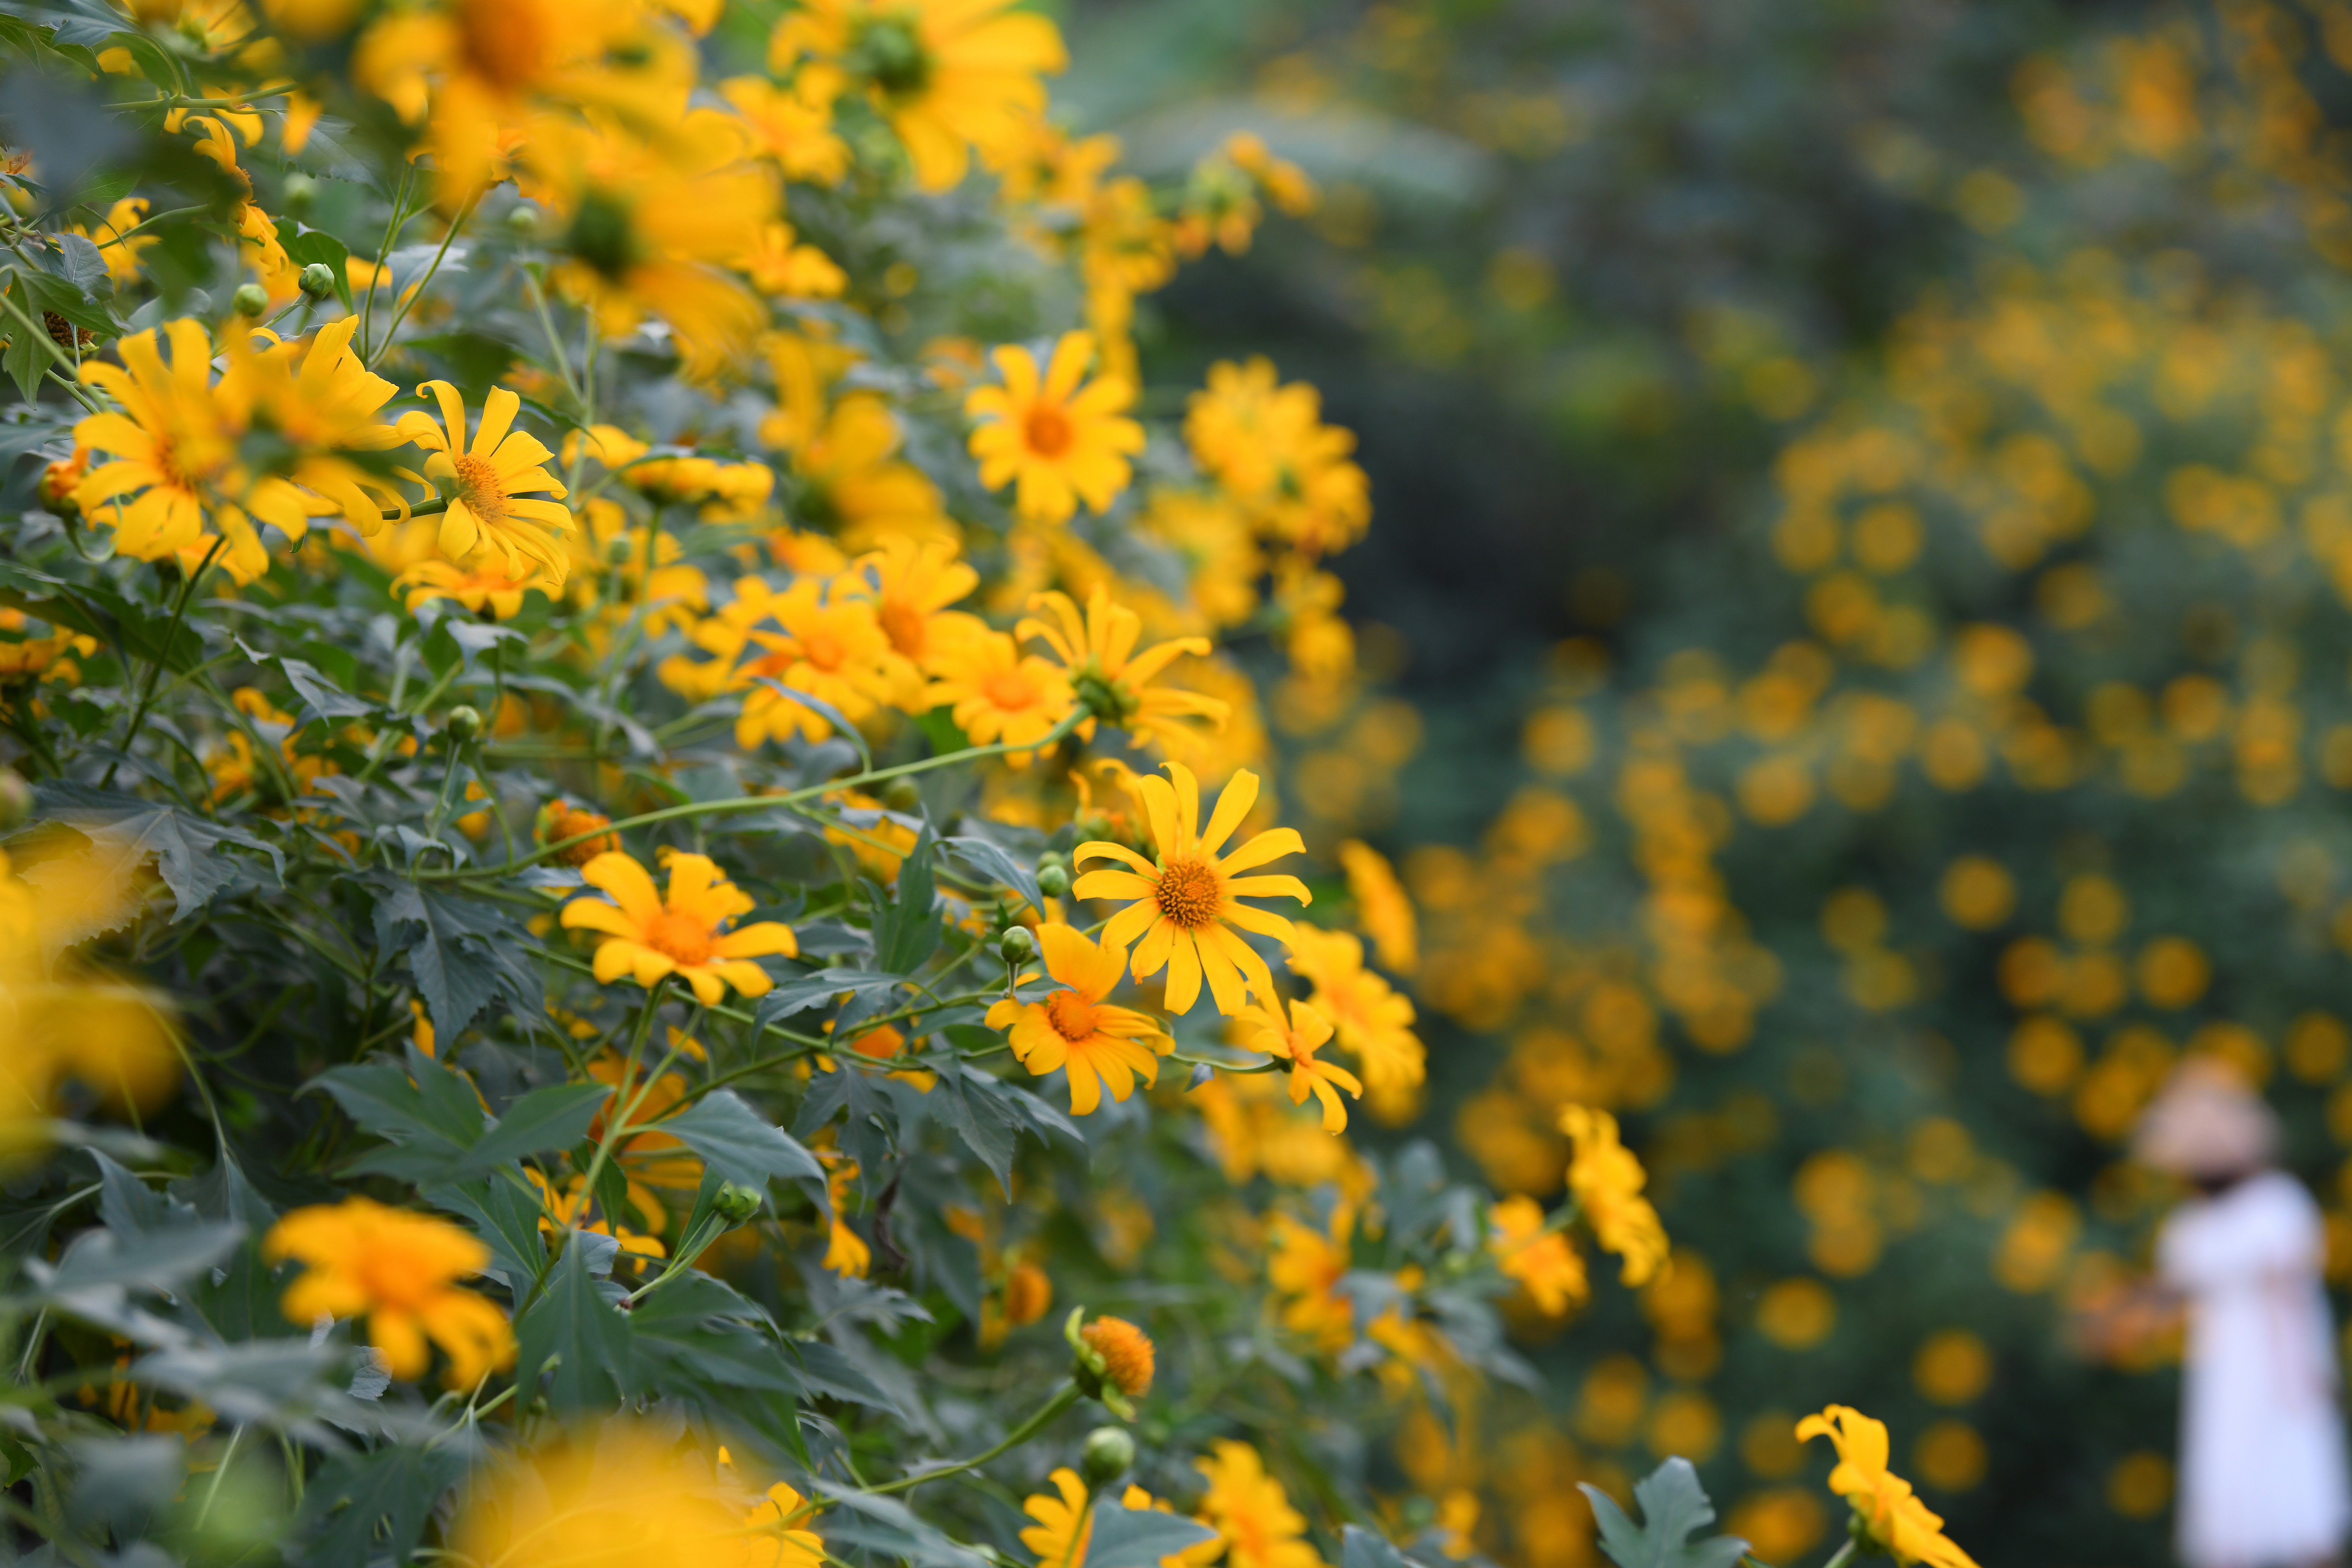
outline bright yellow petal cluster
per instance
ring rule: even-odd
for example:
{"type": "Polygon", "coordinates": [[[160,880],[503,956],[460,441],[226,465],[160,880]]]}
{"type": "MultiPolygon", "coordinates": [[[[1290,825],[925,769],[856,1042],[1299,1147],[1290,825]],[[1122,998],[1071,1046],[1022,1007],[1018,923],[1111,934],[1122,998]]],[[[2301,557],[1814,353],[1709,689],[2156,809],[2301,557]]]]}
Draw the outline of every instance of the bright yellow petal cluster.
{"type": "Polygon", "coordinates": [[[430,1363],[430,1344],[438,1344],[450,1359],[445,1380],[450,1388],[474,1388],[488,1373],[511,1366],[516,1350],[509,1323],[499,1307],[454,1281],[484,1270],[490,1259],[487,1247],[464,1230],[438,1217],[392,1208],[356,1194],[339,1205],[299,1208],[281,1217],[266,1237],[263,1255],[273,1262],[290,1258],[304,1264],[304,1272],[286,1289],[280,1307],[289,1321],[301,1325],[327,1319],[368,1319],[368,1337],[392,1376],[408,1382],[423,1376],[430,1363]]]}
{"type": "Polygon", "coordinates": [[[1262,531],[1291,544],[1309,558],[1337,551],[1360,538],[1370,520],[1369,479],[1350,457],[1356,441],[1351,431],[1321,422],[1319,393],[1305,382],[1279,385],[1272,362],[1258,356],[1241,365],[1222,362],[1211,369],[1206,388],[1192,397],[1184,429],[1196,463],[1255,516],[1262,531]]]}
{"type": "Polygon", "coordinates": [[[467,416],[461,395],[451,383],[435,379],[416,388],[419,395],[431,395],[440,409],[440,422],[420,410],[404,414],[395,426],[403,438],[430,452],[425,471],[441,489],[447,503],[438,527],[437,542],[443,556],[455,564],[472,564],[477,552],[509,578],[525,578],[535,569],[560,587],[568,573],[569,558],[561,540],[572,525],[572,514],[561,501],[566,488],[544,467],[554,456],[537,437],[513,427],[521,400],[513,391],[495,387],[485,400],[480,422],[467,445],[467,416]]]}
{"type": "Polygon", "coordinates": [[[1164,1043],[1161,1025],[1147,1015],[1107,1003],[1127,964],[1125,949],[1107,940],[1099,943],[1066,925],[1050,922],[1037,929],[1037,941],[1049,974],[1065,987],[1033,1004],[1007,997],[993,1004],[985,1020],[991,1027],[1007,1031],[1013,1055],[1036,1077],[1066,1068],[1073,1113],[1087,1114],[1096,1110],[1106,1087],[1115,1101],[1125,1102],[1139,1078],[1147,1085],[1156,1082],[1158,1063],[1153,1042],[1164,1043]]]}
{"type": "Polygon", "coordinates": [[[1322,1568],[1321,1559],[1306,1535],[1306,1521],[1290,1503],[1281,1482],[1266,1473],[1257,1450],[1244,1443],[1223,1438],[1213,1444],[1210,1457],[1194,1461],[1208,1485],[1202,1505],[1203,1521],[1217,1530],[1228,1568],[1322,1568]]]}
{"type": "Polygon", "coordinates": [[[1043,374],[1028,350],[1012,345],[999,347],[992,355],[1003,384],[976,388],[966,398],[966,412],[978,422],[969,439],[970,452],[979,463],[981,482],[992,490],[1015,485],[1015,510],[1025,521],[1065,523],[1082,502],[1097,513],[1107,510],[1132,475],[1129,458],[1146,445],[1142,426],[1123,413],[1134,401],[1135,388],[1125,377],[1107,374],[1080,385],[1096,351],[1092,333],[1074,331],[1061,337],[1043,374]]]}
{"type": "Polygon", "coordinates": [[[1339,1046],[1354,1054],[1361,1065],[1367,1089],[1380,1106],[1411,1104],[1426,1076],[1426,1049],[1412,1027],[1416,1015],[1412,1000],[1394,991],[1386,979],[1364,966],[1362,942],[1351,933],[1302,926],[1296,929],[1288,959],[1289,967],[1314,984],[1312,1003],[1334,1023],[1339,1046]]]}
{"type": "Polygon", "coordinates": [[[1361,1098],[1364,1087],[1355,1076],[1339,1066],[1317,1059],[1316,1050],[1331,1040],[1334,1031],[1330,1020],[1307,1002],[1293,999],[1287,1021],[1282,1016],[1279,1005],[1244,1006],[1235,1016],[1234,1043],[1289,1063],[1288,1091],[1293,1104],[1303,1104],[1310,1092],[1319,1100],[1323,1131],[1335,1135],[1345,1131],[1348,1114],[1339,1090],[1361,1098]]]}
{"type": "Polygon", "coordinates": [[[1548,1227],[1541,1206],[1529,1197],[1517,1194],[1493,1206],[1489,1213],[1490,1234],[1487,1244],[1504,1275],[1517,1281],[1546,1317],[1559,1318],[1589,1298],[1589,1285],[1583,1259],[1565,1233],[1548,1227]]]}
{"type": "Polygon", "coordinates": [[[1031,610],[1045,613],[1020,620],[1013,634],[1022,641],[1042,640],[1067,674],[1073,689],[1090,709],[1077,733],[1091,741],[1097,716],[1128,731],[1139,742],[1188,743],[1194,735],[1183,720],[1201,719],[1220,729],[1230,720],[1231,705],[1223,700],[1158,682],[1176,658],[1209,654],[1212,646],[1202,637],[1174,637],[1137,652],[1142,620],[1138,613],[1111,600],[1107,587],[1098,584],[1089,594],[1084,615],[1066,594],[1046,592],[1031,600],[1031,610]]]}
{"type": "Polygon", "coordinates": [[[1622,1258],[1622,1281],[1637,1288],[1654,1278],[1668,1258],[1669,1244],[1655,1208],[1643,1194],[1647,1176],[1637,1158],[1621,1144],[1617,1120],[1607,1111],[1573,1104],[1562,1110],[1559,1126],[1573,1141],[1574,1150],[1568,1173],[1568,1186],[1601,1246],[1622,1258]]]}
{"type": "Polygon", "coordinates": [[[595,978],[607,984],[626,974],[648,989],[671,973],[683,978],[704,1005],[718,1005],[730,985],[745,996],[759,997],[772,988],[773,982],[751,958],[796,955],[795,934],[781,922],[764,921],[730,931],[731,921],[754,908],[753,901],[722,877],[709,857],[681,853],[671,856],[667,895],[657,893],[646,868],[625,852],[608,852],[591,859],[581,872],[585,883],[610,895],[610,901],[584,895],[564,905],[561,925],[602,933],[593,960],[595,978]]]}
{"type": "Polygon", "coordinates": [[[1228,783],[1204,830],[1200,826],[1199,783],[1188,767],[1167,763],[1168,779],[1144,775],[1133,786],[1145,809],[1158,858],[1150,861],[1124,846],[1102,840],[1084,842],[1072,852],[1074,867],[1094,858],[1116,861],[1129,868],[1086,871],[1072,887],[1076,898],[1130,900],[1104,929],[1105,946],[1132,947],[1131,972],[1139,981],[1167,969],[1166,1005],[1172,1014],[1188,1012],[1205,980],[1220,1013],[1239,1013],[1251,991],[1271,1004],[1279,1001],[1267,963],[1239,933],[1247,930],[1289,945],[1295,936],[1290,921],[1240,901],[1251,898],[1289,897],[1308,904],[1312,895],[1298,879],[1286,875],[1242,875],[1279,857],[1305,851],[1297,832],[1287,827],[1265,830],[1220,856],[1257,801],[1260,782],[1255,773],[1238,771],[1228,783]]]}
{"type": "Polygon", "coordinates": [[[1886,1426],[1850,1407],[1834,1405],[1799,1422],[1794,1431],[1798,1441],[1828,1436],[1840,1458],[1828,1481],[1832,1489],[1848,1501],[1867,1539],[1902,1565],[1927,1564],[1930,1568],[1977,1568],[1969,1555],[1942,1534],[1943,1521],[1916,1498],[1910,1484],[1889,1471],[1890,1442],[1886,1426]]]}

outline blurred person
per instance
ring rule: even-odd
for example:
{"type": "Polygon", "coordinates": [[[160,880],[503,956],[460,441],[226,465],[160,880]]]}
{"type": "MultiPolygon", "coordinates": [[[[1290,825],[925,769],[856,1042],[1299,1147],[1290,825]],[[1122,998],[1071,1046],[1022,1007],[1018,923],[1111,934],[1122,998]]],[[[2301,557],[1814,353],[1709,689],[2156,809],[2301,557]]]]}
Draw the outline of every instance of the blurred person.
{"type": "Polygon", "coordinates": [[[2316,1568],[2338,1563],[2352,1511],[2331,1319],[2322,1282],[2326,1247],[2322,1213],[2301,1182],[2273,1164],[2280,1131],[2273,1110],[2229,1065],[2208,1058],[2187,1061],[2148,1109],[2135,1134],[2134,1154],[2142,1163],[2184,1180],[2193,1191],[2165,1220],[2156,1247],[2159,1287],[2187,1319],[2176,1536],[2179,1555],[2190,1568],[2316,1568]]]}

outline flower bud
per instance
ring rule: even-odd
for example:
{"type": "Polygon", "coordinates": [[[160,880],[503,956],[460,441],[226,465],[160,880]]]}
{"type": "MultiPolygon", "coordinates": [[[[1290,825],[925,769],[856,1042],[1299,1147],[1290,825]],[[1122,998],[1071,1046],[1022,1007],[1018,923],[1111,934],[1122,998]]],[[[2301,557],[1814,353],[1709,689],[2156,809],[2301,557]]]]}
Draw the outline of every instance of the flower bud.
{"type": "Polygon", "coordinates": [[[509,232],[520,238],[528,238],[536,235],[541,227],[541,216],[537,208],[529,203],[521,203],[511,208],[506,216],[505,221],[509,232]]]}
{"type": "Polygon", "coordinates": [[[470,742],[479,735],[483,727],[483,720],[478,710],[469,705],[459,705],[448,710],[444,722],[445,731],[454,742],[462,744],[470,742]]]}
{"type": "Polygon", "coordinates": [[[287,175],[281,188],[281,205],[289,215],[299,217],[307,215],[314,204],[318,187],[316,179],[309,174],[298,171],[287,175]]]}
{"type": "Polygon", "coordinates": [[[1086,1438],[1081,1450],[1080,1471],[1090,1487],[1098,1488],[1113,1482],[1131,1469],[1138,1456],[1135,1439],[1123,1428],[1105,1426],[1092,1430],[1086,1438]]]}
{"type": "Polygon", "coordinates": [[[322,300],[335,292],[335,278],[332,268],[324,262],[314,262],[304,267],[299,277],[299,287],[302,293],[313,300],[322,300]]]}
{"type": "Polygon", "coordinates": [[[12,769],[0,765],[0,831],[10,831],[22,825],[29,816],[34,805],[33,793],[25,779],[12,769]]]}
{"type": "Polygon", "coordinates": [[[1037,945],[1034,938],[1026,927],[1014,926],[1006,930],[999,939],[998,947],[1000,954],[1007,964],[1016,966],[1034,959],[1037,952],[1037,945]]]}
{"type": "Polygon", "coordinates": [[[919,789],[911,778],[902,776],[888,781],[882,789],[880,798],[887,808],[895,812],[910,815],[919,812],[922,803],[919,789]]]}
{"type": "Polygon", "coordinates": [[[1053,899],[1066,898],[1070,891],[1071,879],[1068,870],[1061,866],[1049,864],[1041,868],[1035,875],[1040,892],[1045,897],[1053,899]]]}
{"type": "Polygon", "coordinates": [[[248,282],[238,287],[232,295],[232,304],[236,312],[247,317],[259,317],[268,310],[269,301],[267,291],[257,283],[248,282]]]}
{"type": "Polygon", "coordinates": [[[712,1210],[731,1226],[746,1224],[760,1212],[763,1200],[761,1193],[751,1186],[730,1182],[722,1184],[712,1198],[712,1210]]]}
{"type": "Polygon", "coordinates": [[[52,462],[46,467],[38,482],[38,493],[43,508],[60,517],[70,518],[79,515],[79,509],[74,494],[85,476],[87,454],[78,452],[74,458],[52,462]]]}

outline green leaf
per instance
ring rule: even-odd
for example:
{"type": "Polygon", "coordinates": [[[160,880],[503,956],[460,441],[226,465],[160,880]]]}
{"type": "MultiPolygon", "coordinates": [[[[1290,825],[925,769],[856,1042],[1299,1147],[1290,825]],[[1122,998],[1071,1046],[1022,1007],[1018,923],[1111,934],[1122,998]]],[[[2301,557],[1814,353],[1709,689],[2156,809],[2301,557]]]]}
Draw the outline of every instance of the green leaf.
{"type": "Polygon", "coordinates": [[[900,867],[894,898],[878,924],[876,935],[876,968],[900,975],[912,973],[939,947],[941,932],[931,860],[936,842],[927,824],[900,867]]]}
{"type": "Polygon", "coordinates": [[[576,1235],[549,1275],[544,1293],[525,1311],[517,1326],[519,1351],[517,1378],[527,1389],[554,1362],[547,1390],[550,1405],[560,1414],[607,1409],[619,1399],[620,1379],[630,1375],[630,1332],[626,1318],[601,1294],[588,1267],[588,1248],[576,1235]]]}
{"type": "Polygon", "coordinates": [[[1717,1535],[1693,1543],[1688,1538],[1717,1517],[1689,1460],[1673,1457],[1633,1488],[1644,1521],[1637,1527],[1609,1496],[1589,1484],[1579,1484],[1592,1503],[1604,1551],[1619,1568],[1731,1568],[1746,1555],[1749,1544],[1739,1538],[1717,1535]]]}
{"type": "MultiPolygon", "coordinates": [[[[1093,1509],[1093,1529],[1084,1561],[1087,1568],[1158,1568],[1162,1559],[1213,1539],[1215,1531],[1184,1516],[1151,1509],[1131,1509],[1106,1500],[1097,1500],[1093,1509]]],[[[1351,1561],[1344,1568],[1357,1568],[1351,1561]]]]}
{"type": "Polygon", "coordinates": [[[76,1237],[54,1268],[37,1260],[27,1260],[26,1267],[47,1295],[57,1298],[108,1287],[124,1286],[163,1290],[215,1263],[236,1247],[247,1234],[241,1225],[195,1223],[146,1236],[122,1237],[108,1230],[89,1230],[76,1237]]]}
{"type": "Polygon", "coordinates": [[[561,1084],[535,1090],[518,1098],[468,1151],[457,1173],[462,1177],[486,1173],[505,1163],[540,1152],[565,1147],[581,1140],[612,1089],[606,1085],[593,1084],[561,1084]]]}
{"type": "Polygon", "coordinates": [[[1017,891],[1040,915],[1044,915],[1044,900],[1033,871],[1013,858],[1005,849],[990,840],[971,835],[942,838],[939,847],[951,858],[965,862],[982,876],[1017,891]]]}
{"type": "Polygon", "coordinates": [[[386,956],[405,959],[440,1037],[454,1044],[457,1036],[502,989],[513,994],[518,977],[499,961],[498,943],[517,951],[528,942],[527,934],[496,905],[423,888],[381,868],[364,879],[375,900],[373,920],[379,949],[386,956]]]}
{"type": "Polygon", "coordinates": [[[792,1136],[761,1117],[730,1089],[710,1093],[686,1112],[657,1123],[660,1131],[677,1137],[697,1152],[724,1179],[763,1189],[771,1179],[781,1178],[797,1182],[815,1192],[822,1209],[826,1173],[815,1157],[792,1136]]]}
{"type": "Polygon", "coordinates": [[[431,1188],[421,1194],[428,1205],[463,1216],[491,1252],[494,1268],[518,1300],[523,1299],[538,1281],[546,1266],[547,1249],[540,1229],[541,1208],[506,1179],[495,1177],[431,1188]]]}
{"type": "Polygon", "coordinates": [[[37,816],[73,826],[102,848],[135,861],[153,856],[158,873],[175,899],[174,923],[202,910],[218,892],[241,879],[240,862],[222,853],[230,845],[267,853],[282,886],[283,860],[280,851],[247,832],[220,825],[172,806],[154,804],[132,795],[54,779],[37,786],[37,816]]]}
{"type": "Polygon", "coordinates": [[[368,1564],[387,1552],[394,1563],[404,1563],[422,1536],[424,1525],[439,1500],[467,1471],[464,1450],[452,1444],[432,1448],[398,1445],[366,1452],[342,1454],[333,1458],[306,1488],[297,1529],[306,1537],[304,1561],[337,1564],[368,1564]]]}
{"type": "Polygon", "coordinates": [[[280,232],[283,247],[291,261],[299,267],[314,264],[326,264],[333,274],[337,299],[348,312],[352,307],[347,264],[349,251],[343,241],[322,230],[302,227],[289,238],[285,237],[285,226],[281,225],[280,232]]]}

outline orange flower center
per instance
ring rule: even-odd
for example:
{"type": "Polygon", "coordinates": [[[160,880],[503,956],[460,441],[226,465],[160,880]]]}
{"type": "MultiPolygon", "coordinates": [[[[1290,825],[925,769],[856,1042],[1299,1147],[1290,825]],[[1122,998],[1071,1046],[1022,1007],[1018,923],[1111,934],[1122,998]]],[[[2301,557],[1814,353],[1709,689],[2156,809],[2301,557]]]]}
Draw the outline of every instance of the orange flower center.
{"type": "Polygon", "coordinates": [[[837,671],[845,661],[847,650],[842,639],[828,630],[819,630],[801,637],[802,653],[805,661],[828,672],[837,671]]]}
{"type": "Polygon", "coordinates": [[[878,606],[877,618],[895,651],[908,658],[919,658],[926,647],[928,621],[921,610],[915,605],[899,600],[885,598],[878,606]]]}
{"type": "Polygon", "coordinates": [[[1074,1043],[1090,1037],[1095,1031],[1096,1013],[1094,1006],[1076,990],[1062,990],[1053,994],[1044,1005],[1049,1022],[1065,1039],[1074,1043]]]}
{"type": "Polygon", "coordinates": [[[453,457],[459,497],[484,524],[504,521],[509,515],[509,496],[495,468],[488,458],[474,453],[463,453],[453,457]]]}
{"type": "Polygon", "coordinates": [[[1186,931],[1196,931],[1215,922],[1223,900],[1223,880],[1213,867],[1202,859],[1187,857],[1164,862],[1153,891],[1160,914],[1186,931]]]}
{"type": "Polygon", "coordinates": [[[982,683],[982,691],[991,704],[999,710],[1016,710],[1036,706],[1041,696],[1035,682],[1024,672],[1015,669],[990,673],[982,683]]]}
{"type": "Polygon", "coordinates": [[[1074,442],[1075,431],[1069,417],[1058,405],[1040,403],[1029,411],[1024,421],[1025,444],[1036,455],[1049,458],[1060,458],[1069,450],[1074,442]]]}
{"type": "Polygon", "coordinates": [[[459,12],[460,47],[467,65],[477,74],[507,93],[517,93],[533,85],[549,67],[552,40],[547,34],[542,6],[513,4],[511,0],[467,0],[459,12]]]}
{"type": "Polygon", "coordinates": [[[646,923],[643,935],[644,943],[684,966],[699,965],[709,961],[713,954],[714,932],[704,921],[666,909],[646,923]]]}

